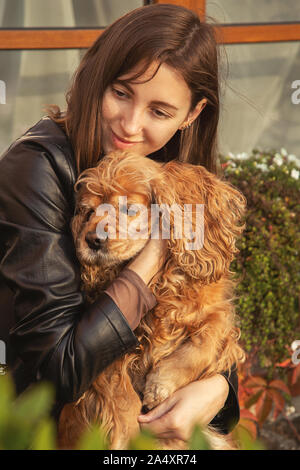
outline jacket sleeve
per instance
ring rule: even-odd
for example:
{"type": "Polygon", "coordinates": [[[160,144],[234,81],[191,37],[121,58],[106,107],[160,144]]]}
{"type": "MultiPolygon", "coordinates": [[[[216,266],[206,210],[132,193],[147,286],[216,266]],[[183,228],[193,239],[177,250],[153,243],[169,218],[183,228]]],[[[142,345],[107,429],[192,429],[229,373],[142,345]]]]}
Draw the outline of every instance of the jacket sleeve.
{"type": "Polygon", "coordinates": [[[84,305],[83,295],[80,291],[80,268],[76,256],[70,226],[72,214],[72,206],[69,201],[70,191],[53,156],[40,145],[34,142],[21,141],[9,149],[0,161],[0,276],[14,293],[14,324],[10,331],[10,343],[18,359],[18,364],[12,374],[16,376],[17,388],[23,389],[26,381],[30,383],[39,380],[47,380],[54,384],[58,401],[66,402],[77,400],[105,367],[137,345],[138,341],[122,313],[110,296],[104,293],[98,301],[88,306],[84,305]]]}
{"type": "Polygon", "coordinates": [[[214,418],[210,423],[215,428],[220,432],[224,434],[229,434],[237,424],[239,420],[240,416],[240,411],[238,397],[238,380],[237,369],[234,365],[231,370],[223,372],[222,374],[226,379],[229,385],[229,391],[228,396],[226,402],[224,406],[214,418]]]}

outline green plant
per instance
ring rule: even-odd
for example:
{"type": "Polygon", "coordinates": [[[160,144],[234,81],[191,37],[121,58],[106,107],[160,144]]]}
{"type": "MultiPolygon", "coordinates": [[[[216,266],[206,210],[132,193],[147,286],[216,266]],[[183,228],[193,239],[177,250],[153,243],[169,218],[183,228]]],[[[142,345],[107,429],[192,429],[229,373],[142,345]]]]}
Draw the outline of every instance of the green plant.
{"type": "Polygon", "coordinates": [[[224,178],[241,190],[247,200],[246,229],[238,245],[240,251],[236,259],[232,264],[232,270],[236,272],[237,283],[237,310],[240,318],[241,340],[246,352],[256,351],[256,359],[260,367],[268,369],[269,380],[274,372],[275,364],[286,358],[286,345],[293,342],[299,332],[300,267],[300,181],[299,160],[282,149],[280,153],[273,151],[266,153],[254,150],[251,155],[243,154],[235,156],[231,154],[221,157],[224,178]]]}
{"type": "Polygon", "coordinates": [[[11,450],[29,449],[34,450],[51,450],[55,449],[56,444],[55,425],[50,416],[50,412],[53,401],[54,393],[52,387],[46,383],[41,383],[29,389],[17,398],[15,394],[14,386],[9,374],[0,375],[0,449],[11,450]]]}
{"type": "MultiPolygon", "coordinates": [[[[290,354],[289,358],[280,363],[275,364],[276,368],[280,368],[284,371],[283,380],[277,379],[278,373],[273,368],[273,379],[266,379],[267,374],[255,375],[251,373],[252,366],[250,358],[243,365],[239,366],[239,391],[240,419],[237,429],[250,435],[253,441],[255,442],[260,431],[267,419],[274,421],[279,417],[287,422],[292,433],[298,442],[300,442],[300,436],[298,431],[289,417],[287,411],[287,405],[291,405],[291,397],[299,396],[300,390],[300,364],[294,364],[291,358],[293,349],[286,347],[290,354]]],[[[238,435],[234,437],[238,440],[238,435]]]]}
{"type": "MultiPolygon", "coordinates": [[[[40,383],[33,386],[17,398],[15,392],[13,383],[9,373],[0,376],[0,450],[57,450],[57,442],[56,426],[50,415],[50,411],[53,404],[54,395],[52,386],[47,383],[40,383]]],[[[98,426],[91,426],[81,437],[75,450],[108,450],[107,441],[98,426]]],[[[128,450],[157,450],[157,443],[154,435],[147,431],[143,431],[129,443],[128,450]]],[[[210,447],[198,424],[193,431],[187,447],[191,450],[209,450],[210,447]]],[[[238,432],[237,436],[242,449],[255,449],[262,447],[248,434],[242,435],[243,430],[238,432]]]]}

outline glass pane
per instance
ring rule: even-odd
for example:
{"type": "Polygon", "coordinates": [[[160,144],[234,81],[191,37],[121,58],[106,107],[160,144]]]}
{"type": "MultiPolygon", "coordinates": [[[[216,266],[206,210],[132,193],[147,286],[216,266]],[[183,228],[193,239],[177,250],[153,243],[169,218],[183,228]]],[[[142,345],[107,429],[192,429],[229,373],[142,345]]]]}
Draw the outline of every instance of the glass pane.
{"type": "Polygon", "coordinates": [[[300,104],[295,103],[300,99],[300,42],[281,43],[231,45],[225,46],[229,69],[228,86],[222,99],[223,103],[220,132],[220,148],[222,152],[247,153],[256,148],[263,150],[284,148],[291,154],[296,154],[300,159],[300,135],[299,131],[300,117],[300,104]],[[298,87],[293,89],[292,85],[297,80],[299,80],[298,87]]]}
{"type": "Polygon", "coordinates": [[[22,134],[46,113],[43,109],[46,105],[57,104],[64,110],[66,105],[65,95],[72,75],[79,63],[84,50],[31,50],[27,51],[0,51],[0,79],[5,85],[5,100],[0,98],[0,130],[0,155],[11,142],[22,134]]]}
{"type": "Polygon", "coordinates": [[[144,4],[143,0],[50,0],[0,0],[0,27],[5,28],[48,27],[100,27],[108,25],[122,15],[136,8],[140,7],[144,4]]]}
{"type": "Polygon", "coordinates": [[[225,0],[207,0],[206,5],[206,13],[214,18],[219,22],[224,24],[229,23],[263,23],[286,22],[295,22],[300,21],[300,2],[293,0],[225,0]]]}
{"type": "MultiPolygon", "coordinates": [[[[220,143],[220,152],[225,153],[234,153],[251,152],[253,148],[268,149],[280,149],[284,147],[290,153],[300,157],[300,135],[299,131],[300,113],[300,104],[296,104],[300,97],[300,91],[297,100],[291,101],[297,90],[291,86],[296,80],[300,80],[300,42],[257,44],[247,44],[222,46],[227,54],[229,73],[225,90],[221,97],[222,105],[219,131],[220,143]]],[[[57,104],[65,109],[65,94],[71,77],[77,66],[84,51],[72,50],[34,50],[32,51],[0,51],[0,78],[6,85],[6,104],[2,104],[0,92],[0,154],[12,142],[45,114],[43,107],[47,104],[57,104]]],[[[225,60],[222,66],[226,66],[225,60]]]]}

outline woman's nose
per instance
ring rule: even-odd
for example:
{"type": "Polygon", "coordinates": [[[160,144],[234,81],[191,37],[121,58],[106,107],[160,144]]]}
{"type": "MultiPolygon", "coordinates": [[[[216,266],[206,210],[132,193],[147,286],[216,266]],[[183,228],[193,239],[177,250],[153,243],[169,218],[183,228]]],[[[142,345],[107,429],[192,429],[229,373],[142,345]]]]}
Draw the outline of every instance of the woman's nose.
{"type": "Polygon", "coordinates": [[[121,122],[121,126],[123,133],[124,133],[122,137],[124,138],[129,137],[139,136],[140,135],[143,128],[143,118],[142,113],[137,111],[138,110],[131,110],[131,111],[122,116],[121,122]]]}

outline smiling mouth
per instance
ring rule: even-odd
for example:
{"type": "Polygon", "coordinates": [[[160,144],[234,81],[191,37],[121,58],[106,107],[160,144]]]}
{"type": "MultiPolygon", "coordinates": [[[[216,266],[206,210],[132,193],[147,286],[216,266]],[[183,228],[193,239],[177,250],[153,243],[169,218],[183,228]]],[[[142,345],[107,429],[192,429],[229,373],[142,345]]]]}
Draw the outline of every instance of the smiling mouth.
{"type": "Polygon", "coordinates": [[[130,145],[141,143],[141,141],[129,141],[124,139],[120,137],[112,131],[112,133],[113,137],[122,143],[130,145]]]}

